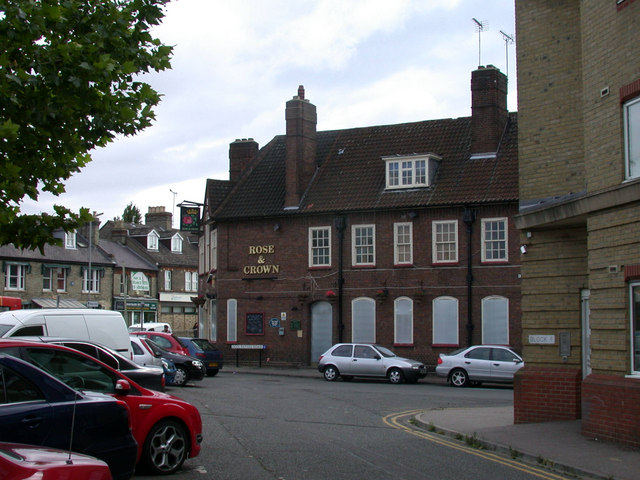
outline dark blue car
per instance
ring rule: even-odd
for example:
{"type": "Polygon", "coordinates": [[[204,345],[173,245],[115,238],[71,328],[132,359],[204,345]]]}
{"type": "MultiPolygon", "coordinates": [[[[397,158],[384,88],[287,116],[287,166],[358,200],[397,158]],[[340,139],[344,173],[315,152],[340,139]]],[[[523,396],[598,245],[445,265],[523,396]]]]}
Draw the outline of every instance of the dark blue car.
{"type": "Polygon", "coordinates": [[[201,360],[205,366],[207,376],[215,376],[223,366],[223,354],[216,346],[204,338],[179,337],[180,341],[188,348],[190,355],[201,360]]]}
{"type": "Polygon", "coordinates": [[[123,402],[102,394],[76,391],[42,370],[10,355],[0,354],[0,441],[30,444],[68,450],[96,457],[108,464],[114,480],[127,480],[133,475],[137,458],[137,444],[131,432],[128,407],[123,402]]]}

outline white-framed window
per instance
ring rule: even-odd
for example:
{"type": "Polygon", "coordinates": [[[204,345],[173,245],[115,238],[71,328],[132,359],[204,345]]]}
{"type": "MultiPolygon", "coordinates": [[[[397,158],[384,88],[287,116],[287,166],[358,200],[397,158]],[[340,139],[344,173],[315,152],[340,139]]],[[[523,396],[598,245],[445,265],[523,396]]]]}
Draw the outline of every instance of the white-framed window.
{"type": "Polygon", "coordinates": [[[433,300],[433,344],[437,345],[456,346],[459,344],[459,319],[458,300],[453,297],[442,296],[438,297],[433,300]]]}
{"type": "Polygon", "coordinates": [[[631,333],[630,337],[631,341],[631,373],[633,374],[640,375],[640,282],[634,282],[629,284],[630,305],[630,327],[631,333]]]}
{"type": "Polygon", "coordinates": [[[354,225],[352,228],[352,266],[371,266],[375,265],[375,225],[354,225]]]}
{"type": "Polygon", "coordinates": [[[77,248],[76,237],[76,232],[65,232],[64,237],[64,245],[65,249],[75,249],[77,248]]]}
{"type": "Polygon", "coordinates": [[[365,343],[375,343],[376,335],[375,321],[376,315],[376,305],[373,299],[365,297],[357,298],[352,301],[352,342],[365,343]]]}
{"type": "Polygon", "coordinates": [[[171,245],[172,253],[182,253],[183,249],[183,239],[181,235],[176,233],[172,238],[171,241],[171,245]]]}
{"type": "Polygon", "coordinates": [[[237,299],[227,299],[227,342],[237,342],[237,299]]]}
{"type": "Polygon", "coordinates": [[[172,272],[169,270],[165,270],[164,273],[164,290],[169,292],[172,288],[172,272]]]}
{"type": "Polygon", "coordinates": [[[400,297],[394,300],[394,344],[399,345],[413,345],[413,301],[407,297],[400,297]]]}
{"type": "Polygon", "coordinates": [[[509,345],[509,303],[507,298],[499,296],[489,296],[482,299],[481,303],[482,327],[482,344],[509,345]]]}
{"type": "Polygon", "coordinates": [[[25,290],[25,282],[26,276],[28,269],[28,265],[24,264],[16,263],[11,263],[7,262],[4,266],[5,274],[5,289],[8,290],[18,291],[19,290],[25,290]]]}
{"type": "Polygon", "coordinates": [[[217,229],[213,229],[210,234],[210,255],[211,269],[217,270],[217,260],[218,246],[217,229]]]}
{"type": "Polygon", "coordinates": [[[331,227],[327,226],[323,227],[309,227],[309,267],[325,267],[331,265],[331,227]]]}
{"type": "Polygon", "coordinates": [[[436,221],[432,222],[432,255],[433,263],[456,263],[458,260],[458,236],[457,221],[436,221]]]}
{"type": "Polygon", "coordinates": [[[43,291],[51,291],[64,292],[66,291],[67,275],[67,269],[63,267],[43,267],[43,291]]]}
{"type": "Polygon", "coordinates": [[[394,265],[409,265],[413,263],[413,251],[412,228],[412,222],[406,223],[394,223],[394,265]]]}
{"type": "Polygon", "coordinates": [[[507,218],[491,218],[487,219],[482,219],[481,224],[482,248],[482,262],[503,262],[508,261],[508,256],[507,241],[508,235],[507,228],[507,218]]]}
{"type": "Polygon", "coordinates": [[[640,97],[637,97],[623,104],[624,128],[624,133],[626,178],[628,179],[640,177],[640,97]]]}
{"type": "Polygon", "coordinates": [[[100,293],[100,276],[101,274],[99,270],[92,268],[90,271],[88,268],[83,270],[83,276],[82,293],[100,293]]]}
{"type": "Polygon", "coordinates": [[[153,230],[147,234],[147,249],[157,251],[158,249],[159,239],[159,235],[154,231],[156,230],[153,230]]]}
{"type": "Polygon", "coordinates": [[[393,156],[389,157],[381,157],[385,163],[386,179],[386,189],[401,189],[423,187],[428,187],[431,183],[431,177],[435,169],[434,163],[440,161],[440,157],[432,155],[414,155],[406,157],[393,156]]]}
{"type": "Polygon", "coordinates": [[[198,276],[197,272],[186,271],[185,274],[185,291],[189,292],[193,292],[197,291],[198,287],[198,276]]]}
{"type": "Polygon", "coordinates": [[[214,342],[217,341],[217,333],[218,329],[217,320],[217,303],[215,299],[211,299],[209,303],[209,309],[210,331],[210,340],[214,342]]]}

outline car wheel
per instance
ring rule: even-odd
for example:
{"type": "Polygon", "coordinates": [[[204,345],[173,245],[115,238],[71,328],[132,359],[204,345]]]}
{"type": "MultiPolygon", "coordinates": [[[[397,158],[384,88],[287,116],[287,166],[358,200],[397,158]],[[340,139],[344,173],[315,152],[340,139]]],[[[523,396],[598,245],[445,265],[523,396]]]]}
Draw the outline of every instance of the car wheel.
{"type": "Polygon", "coordinates": [[[206,375],[210,377],[216,376],[217,375],[219,371],[218,369],[213,369],[215,370],[211,370],[207,371],[206,375]]]}
{"type": "Polygon", "coordinates": [[[171,420],[162,420],[153,427],[150,431],[145,442],[141,460],[143,466],[153,474],[169,474],[173,473],[181,467],[186,458],[188,449],[188,437],[186,432],[182,425],[175,421],[171,420]]]}
{"type": "Polygon", "coordinates": [[[330,365],[325,368],[323,372],[325,380],[330,381],[334,381],[338,378],[339,374],[337,368],[331,365],[330,365]]]}
{"type": "Polygon", "coordinates": [[[181,367],[177,367],[175,375],[173,384],[177,386],[183,386],[187,383],[188,379],[188,375],[186,371],[186,370],[181,367]]]}
{"type": "Polygon", "coordinates": [[[400,369],[396,368],[391,368],[393,369],[390,369],[387,376],[390,383],[396,384],[404,382],[404,375],[402,371],[400,369]]]}
{"type": "Polygon", "coordinates": [[[462,369],[456,369],[452,371],[449,377],[449,380],[452,385],[456,387],[464,387],[469,384],[469,380],[468,375],[466,371],[462,369]]]}

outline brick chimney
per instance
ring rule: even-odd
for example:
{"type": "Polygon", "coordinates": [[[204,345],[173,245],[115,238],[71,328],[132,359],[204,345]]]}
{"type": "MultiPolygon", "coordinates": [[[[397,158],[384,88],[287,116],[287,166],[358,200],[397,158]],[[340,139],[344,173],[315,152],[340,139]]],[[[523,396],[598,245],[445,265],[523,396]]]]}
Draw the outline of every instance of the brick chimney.
{"type": "Polygon", "coordinates": [[[317,115],[315,106],[305,99],[304,87],[300,85],[298,89],[298,94],[286,103],[285,117],[286,121],[286,158],[285,162],[286,176],[285,208],[290,207],[297,207],[314,174],[316,167],[316,133],[317,115]]]}
{"type": "Polygon", "coordinates": [[[165,206],[158,206],[156,207],[149,207],[148,212],[145,216],[145,225],[150,226],[157,227],[168,231],[172,229],[172,212],[165,212],[165,206]]]}
{"type": "Polygon", "coordinates": [[[247,167],[257,155],[259,148],[259,144],[252,138],[247,139],[237,139],[230,144],[229,153],[229,177],[231,182],[237,182],[240,177],[247,167]]]}
{"type": "Polygon", "coordinates": [[[126,245],[129,234],[128,230],[125,226],[123,220],[114,221],[114,224],[111,230],[111,240],[117,242],[121,244],[126,245]]]}
{"type": "Polygon", "coordinates": [[[471,87],[472,95],[472,137],[471,154],[496,153],[508,118],[507,101],[507,78],[500,70],[491,65],[472,71],[471,87]]]}

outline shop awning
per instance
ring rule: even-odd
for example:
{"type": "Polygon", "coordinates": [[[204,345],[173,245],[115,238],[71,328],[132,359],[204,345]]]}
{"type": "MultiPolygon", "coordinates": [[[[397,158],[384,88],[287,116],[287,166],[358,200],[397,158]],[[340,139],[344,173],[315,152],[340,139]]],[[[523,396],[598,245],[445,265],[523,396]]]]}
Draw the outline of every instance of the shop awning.
{"type": "Polygon", "coordinates": [[[78,301],[74,299],[64,299],[56,300],[58,299],[40,298],[32,298],[31,301],[35,304],[42,308],[73,308],[71,309],[87,308],[85,304],[83,304],[78,301]]]}

